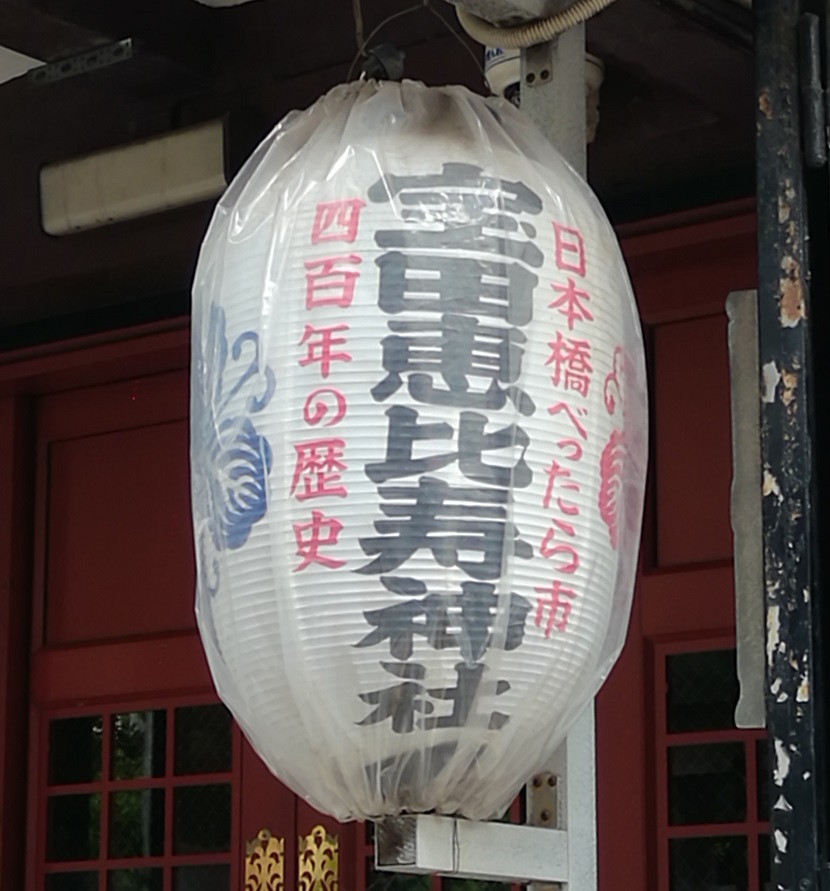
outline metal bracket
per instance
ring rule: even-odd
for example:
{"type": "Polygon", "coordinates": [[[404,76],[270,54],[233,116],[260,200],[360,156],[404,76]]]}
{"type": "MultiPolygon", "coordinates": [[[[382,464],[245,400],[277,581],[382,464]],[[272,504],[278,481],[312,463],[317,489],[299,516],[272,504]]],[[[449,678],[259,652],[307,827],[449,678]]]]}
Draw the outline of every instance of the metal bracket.
{"type": "MultiPolygon", "coordinates": [[[[531,825],[552,829],[558,828],[562,823],[562,816],[560,812],[559,777],[551,771],[545,771],[535,775],[527,786],[527,822],[531,825]]],[[[561,891],[563,884],[558,883],[538,884],[532,885],[532,891],[561,891]]]]}
{"type": "Polygon", "coordinates": [[[523,84],[534,89],[544,85],[551,80],[554,61],[554,44],[549,42],[526,48],[524,52],[525,71],[523,84]]]}
{"type": "Polygon", "coordinates": [[[512,883],[542,882],[547,885],[566,881],[569,873],[569,841],[566,832],[553,829],[495,822],[477,822],[433,815],[405,815],[384,819],[376,824],[375,861],[377,868],[386,871],[413,874],[438,874],[468,879],[512,883]]]}
{"type": "Polygon", "coordinates": [[[580,174],[584,176],[586,163],[585,37],[584,24],[565,32],[553,41],[524,49],[521,54],[521,109],[528,115],[563,156],[580,174]]]}
{"type": "Polygon", "coordinates": [[[134,57],[135,50],[132,38],[131,37],[31,69],[28,73],[30,83],[41,86],[84,74],[130,60],[134,57]]]}
{"type": "Polygon", "coordinates": [[[534,776],[528,787],[528,824],[550,828],[557,828],[560,823],[558,792],[558,777],[551,772],[543,772],[534,776]]]}

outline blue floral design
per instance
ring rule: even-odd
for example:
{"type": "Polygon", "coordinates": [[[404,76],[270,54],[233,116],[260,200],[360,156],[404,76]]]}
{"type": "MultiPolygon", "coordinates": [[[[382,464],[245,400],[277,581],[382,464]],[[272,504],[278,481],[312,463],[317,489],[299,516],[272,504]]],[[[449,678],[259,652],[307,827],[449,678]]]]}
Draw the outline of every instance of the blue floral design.
{"type": "Polygon", "coordinates": [[[219,489],[217,503],[222,506],[221,525],[221,540],[231,550],[242,547],[248,539],[253,525],[263,518],[267,511],[267,481],[272,465],[272,450],[266,438],[259,434],[249,418],[243,418],[240,423],[237,419],[226,420],[220,427],[220,445],[214,456],[214,466],[217,471],[226,471],[223,477],[231,482],[223,485],[217,480],[214,485],[219,489]],[[226,430],[232,435],[226,440],[221,434],[226,430]]]}
{"type": "MultiPolygon", "coordinates": [[[[248,541],[253,525],[265,517],[268,507],[268,480],[272,467],[272,449],[266,438],[259,433],[251,418],[267,406],[275,392],[275,377],[271,368],[260,364],[258,333],[251,331],[242,332],[228,348],[225,314],[221,307],[213,305],[210,310],[208,335],[202,362],[205,379],[205,402],[200,423],[211,504],[211,530],[207,544],[217,551],[240,548],[248,541]],[[237,394],[256,391],[247,397],[242,413],[231,411],[231,402],[237,394]]],[[[218,561],[212,560],[211,564],[218,585],[218,561]]]]}

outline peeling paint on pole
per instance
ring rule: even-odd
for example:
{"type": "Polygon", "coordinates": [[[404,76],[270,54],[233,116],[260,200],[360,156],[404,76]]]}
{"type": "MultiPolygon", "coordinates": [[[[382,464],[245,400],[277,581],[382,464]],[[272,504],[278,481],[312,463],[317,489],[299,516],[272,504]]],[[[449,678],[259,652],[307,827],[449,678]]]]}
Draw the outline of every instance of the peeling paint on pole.
{"type": "Polygon", "coordinates": [[[811,501],[812,461],[807,388],[809,282],[804,178],[799,134],[798,25],[800,4],[794,0],[755,0],[758,111],[756,115],[759,253],[759,351],[760,355],[764,581],[766,603],[767,727],[773,742],[772,779],[774,790],[770,819],[772,858],[771,887],[788,891],[813,891],[819,887],[819,804],[816,777],[816,708],[812,694],[814,617],[812,596],[816,569],[812,548],[815,519],[811,501]]]}

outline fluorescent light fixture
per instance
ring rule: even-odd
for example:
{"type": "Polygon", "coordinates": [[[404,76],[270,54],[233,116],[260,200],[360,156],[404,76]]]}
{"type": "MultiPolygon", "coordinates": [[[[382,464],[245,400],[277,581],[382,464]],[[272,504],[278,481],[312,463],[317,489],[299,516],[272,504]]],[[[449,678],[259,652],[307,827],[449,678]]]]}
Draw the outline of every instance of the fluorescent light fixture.
{"type": "Polygon", "coordinates": [[[224,149],[224,127],[222,121],[214,121],[154,138],[44,167],[40,174],[41,219],[44,230],[51,235],[61,235],[111,224],[215,198],[226,188],[224,149]]]}

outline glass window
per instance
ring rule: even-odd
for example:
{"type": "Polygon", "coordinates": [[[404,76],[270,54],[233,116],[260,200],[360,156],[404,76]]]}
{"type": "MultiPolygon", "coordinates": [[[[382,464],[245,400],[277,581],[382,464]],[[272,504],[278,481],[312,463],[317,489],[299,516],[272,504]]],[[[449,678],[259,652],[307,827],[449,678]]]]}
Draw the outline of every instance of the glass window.
{"type": "Polygon", "coordinates": [[[163,870],[159,868],[138,868],[134,869],[121,869],[110,871],[107,875],[107,891],[163,891],[163,870]]]}
{"type": "Polygon", "coordinates": [[[50,785],[63,785],[91,783],[99,779],[101,774],[102,720],[100,716],[85,716],[52,720],[49,725],[48,781],[50,785]]]}
{"type": "Polygon", "coordinates": [[[166,713],[160,710],[155,711],[133,712],[113,715],[111,719],[111,778],[116,779],[132,779],[146,777],[162,777],[165,773],[166,723],[166,713]]]}
{"type": "Polygon", "coordinates": [[[47,875],[41,891],[229,891],[232,805],[233,727],[229,712],[220,704],[110,711],[96,715],[55,718],[48,723],[48,745],[45,755],[48,786],[43,791],[47,875]],[[106,843],[101,841],[106,820],[106,843]]]}
{"type": "Polygon", "coordinates": [[[110,794],[109,805],[109,832],[108,839],[109,857],[116,858],[145,857],[162,855],[164,851],[164,803],[165,793],[163,789],[140,789],[120,791],[110,794]]]}
{"type": "Polygon", "coordinates": [[[229,784],[215,784],[179,787],[174,790],[174,810],[173,851],[177,854],[186,854],[228,851],[230,847],[231,803],[231,788],[229,784]]]}
{"type": "Polygon", "coordinates": [[[745,749],[742,742],[730,742],[684,746],[671,746],[668,751],[669,791],[669,817],[671,825],[681,825],[743,822],[746,817],[745,749]]]}
{"type": "Polygon", "coordinates": [[[175,774],[179,776],[229,772],[231,768],[231,720],[229,712],[222,705],[208,705],[175,709],[175,774]]]}
{"type": "Polygon", "coordinates": [[[739,694],[734,649],[672,654],[666,658],[666,708],[668,733],[675,733],[722,729],[734,729],[734,713],[739,694]]]}
{"type": "Polygon", "coordinates": [[[50,796],[47,801],[47,821],[46,858],[48,862],[66,862],[92,860],[98,857],[100,832],[100,795],[96,793],[61,795],[50,796]]]}
{"type": "Polygon", "coordinates": [[[98,872],[82,871],[84,872],[58,873],[47,874],[45,881],[45,891],[98,891],[98,872]]]}
{"type": "Polygon", "coordinates": [[[747,849],[746,838],[738,836],[721,836],[700,838],[676,838],[670,840],[670,891],[737,891],[747,891],[747,849]]]}

